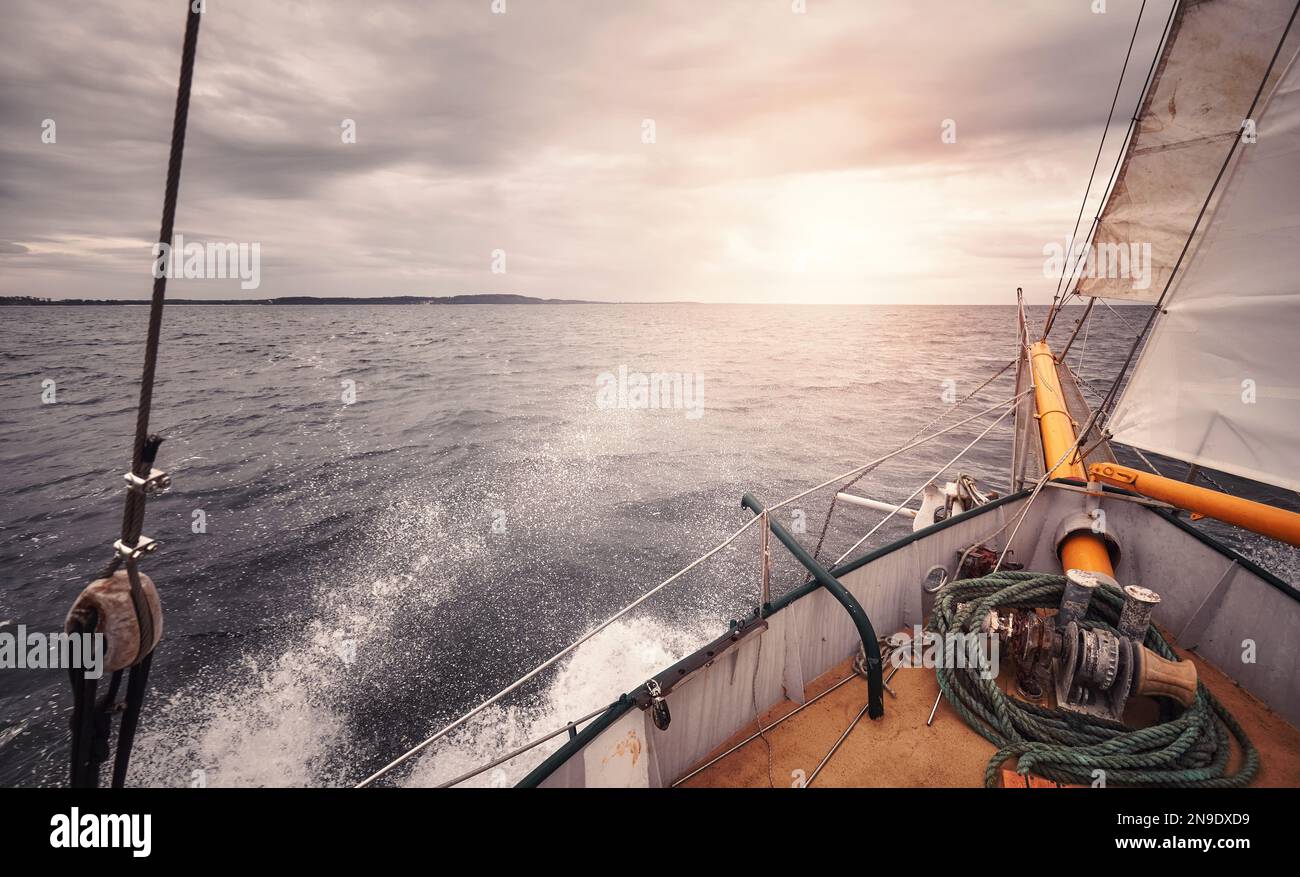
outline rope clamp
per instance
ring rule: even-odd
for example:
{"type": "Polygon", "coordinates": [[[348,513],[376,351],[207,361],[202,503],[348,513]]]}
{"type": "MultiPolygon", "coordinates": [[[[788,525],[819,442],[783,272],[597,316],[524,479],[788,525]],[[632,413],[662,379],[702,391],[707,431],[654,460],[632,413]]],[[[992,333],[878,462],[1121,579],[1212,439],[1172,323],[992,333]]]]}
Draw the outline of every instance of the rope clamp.
{"type": "Polygon", "coordinates": [[[143,478],[130,471],[124,474],[124,479],[127,483],[128,491],[144,495],[158,495],[168,490],[171,486],[171,479],[169,473],[156,468],[151,468],[149,475],[143,478]]]}
{"type": "Polygon", "coordinates": [[[133,562],[141,559],[144,555],[153,553],[159,548],[161,543],[143,535],[139,538],[134,546],[128,546],[120,539],[115,541],[113,546],[117,555],[124,560],[133,562]]]}

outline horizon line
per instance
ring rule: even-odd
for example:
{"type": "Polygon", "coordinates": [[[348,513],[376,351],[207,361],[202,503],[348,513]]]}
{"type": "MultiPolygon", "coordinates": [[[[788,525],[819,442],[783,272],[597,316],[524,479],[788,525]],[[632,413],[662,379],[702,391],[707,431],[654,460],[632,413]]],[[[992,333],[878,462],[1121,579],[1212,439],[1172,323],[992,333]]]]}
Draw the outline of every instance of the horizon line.
{"type": "MultiPolygon", "coordinates": [[[[315,296],[291,295],[252,299],[221,299],[167,298],[164,303],[172,305],[221,306],[257,305],[270,306],[359,305],[371,304],[395,306],[440,305],[621,305],[706,305],[863,307],[868,306],[963,307],[1014,307],[1016,302],[912,302],[895,300],[866,302],[770,301],[706,301],[683,299],[661,300],[615,300],[546,298],[516,294],[494,294],[459,294],[444,296],[393,295],[361,296],[315,296]]],[[[117,306],[150,305],[150,298],[88,298],[69,296],[61,298],[12,295],[0,297],[0,306],[117,306]]],[[[1114,306],[1142,306],[1148,302],[1116,300],[1114,306]]],[[[1027,303],[1027,307],[1048,307],[1051,303],[1027,303]]],[[[1082,303],[1066,307],[1084,307],[1082,303]]]]}

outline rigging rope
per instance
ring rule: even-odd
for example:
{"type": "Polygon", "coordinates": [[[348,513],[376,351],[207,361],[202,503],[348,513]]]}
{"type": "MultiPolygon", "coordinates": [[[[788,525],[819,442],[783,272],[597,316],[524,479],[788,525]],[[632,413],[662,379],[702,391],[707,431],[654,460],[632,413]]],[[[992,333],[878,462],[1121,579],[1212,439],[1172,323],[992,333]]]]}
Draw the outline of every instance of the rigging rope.
{"type": "MultiPolygon", "coordinates": [[[[946,669],[942,660],[936,674],[942,694],[971,728],[999,748],[985,767],[985,786],[996,786],[1000,765],[1015,757],[1019,774],[1033,773],[1056,782],[1087,785],[1094,782],[1094,771],[1103,770],[1106,785],[1188,788],[1233,788],[1247,786],[1259,771],[1259,755],[1242,727],[1225,707],[1198,681],[1196,700],[1178,717],[1137,731],[1112,721],[1035,704],[1007,696],[993,678],[984,678],[980,668],[946,669]],[[1229,773],[1230,737],[1235,738],[1243,756],[1238,772],[1229,773]]],[[[951,632],[978,633],[982,619],[992,610],[1010,608],[1057,608],[1065,586],[1064,576],[1029,572],[999,571],[980,578],[955,581],[941,588],[927,629],[941,637],[951,632]]],[[[1105,583],[1096,592],[1082,626],[1117,633],[1115,629],[1124,600],[1119,590],[1105,583]]],[[[1145,645],[1167,660],[1180,660],[1158,630],[1152,625],[1147,631],[1145,645]]]]}
{"type": "MultiPolygon", "coordinates": [[[[755,515],[725,540],[633,601],[600,624],[512,683],[390,762],[357,784],[356,788],[366,787],[512,692],[570,653],[597,634],[691,570],[729,546],[752,526],[766,520],[765,515],[755,515]]],[[[768,513],[864,470],[868,470],[892,458],[933,440],[1017,400],[1019,395],[998,403],[923,438],[911,440],[891,452],[768,507],[768,513]]]]}
{"type": "MultiPolygon", "coordinates": [[[[132,550],[140,546],[147,497],[145,489],[128,489],[124,508],[120,544],[125,550],[118,550],[99,578],[111,578],[125,562],[140,635],[140,654],[131,668],[115,756],[112,787],[124,786],[132,746],[147,685],[155,637],[153,617],[132,550]]],[[[88,679],[83,669],[70,669],[74,703],[72,729],[70,782],[73,787],[97,786],[100,763],[108,757],[112,718],[123,670],[114,671],[106,697],[96,701],[97,680],[88,679]]],[[[187,0],[187,15],[168,164],[159,242],[166,246],[169,259],[172,240],[198,34],[202,12],[187,0]]],[[[149,478],[162,438],[148,432],[168,271],[156,271],[152,293],[134,437],[131,473],[141,480],[149,478]]],[[[93,632],[76,627],[72,632],[93,632]]]]}
{"type": "MultiPolygon", "coordinates": [[[[1171,6],[1163,30],[1161,39],[1153,56],[1123,141],[1131,146],[1131,138],[1135,127],[1140,118],[1141,108],[1145,100],[1160,58],[1171,31],[1181,0],[1176,0],[1171,6]]],[[[1102,198],[1085,239],[1085,243],[1090,243],[1100,223],[1100,219],[1128,149],[1122,147],[1117,153],[1107,184],[1104,191],[1108,194],[1102,198]]],[[[1054,303],[1048,314],[1042,339],[1046,340],[1055,316],[1078,293],[1077,284],[1058,304],[1054,303]]],[[[1069,277],[1063,287],[1068,289],[1075,278],[1075,274],[1084,261],[1085,247],[1078,260],[1074,261],[1069,277]]]]}
{"type": "MultiPolygon", "coordinates": [[[[1146,0],[1142,1],[1126,53],[1121,71],[1112,100],[1102,134],[1073,228],[1068,240],[1070,245],[1069,251],[1072,252],[1075,238],[1091,189],[1108,134],[1116,105],[1120,94],[1135,41],[1139,31],[1146,5],[1146,0]]],[[[1044,339],[1049,334],[1058,300],[1065,280],[1066,268],[1069,263],[1062,263],[1061,273],[1053,299],[1052,307],[1049,311],[1044,331],[1044,339]]]]}
{"type": "Polygon", "coordinates": [[[1150,332],[1157,316],[1163,312],[1163,306],[1185,257],[1215,194],[1242,141],[1242,133],[1253,120],[1255,110],[1262,96],[1270,76],[1300,10],[1300,0],[1298,0],[1272,56],[1230,148],[1201,206],[1159,297],[1154,304],[1140,335],[1134,342],[1099,410],[1106,411],[1113,405],[1120,386],[1138,350],[1150,332]]]}
{"type": "MultiPolygon", "coordinates": [[[[913,441],[927,430],[938,424],[972,398],[995,381],[1018,361],[1013,359],[966,396],[952,405],[938,416],[923,426],[909,438],[908,442],[913,441]]],[[[832,498],[823,522],[813,554],[814,561],[819,559],[832,517],[837,507],[838,493],[849,489],[877,467],[872,466],[861,471],[849,481],[838,488],[832,498]]],[[[807,576],[805,583],[811,580],[811,576],[807,576]]]]}
{"type": "Polygon", "coordinates": [[[1030,391],[1026,390],[1017,396],[1003,413],[989,425],[930,478],[897,506],[855,543],[837,558],[834,565],[838,566],[853,552],[865,542],[898,513],[900,509],[915,498],[931,483],[952,467],[1009,415],[1016,411],[1021,401],[1030,391]]]}
{"type": "MultiPolygon", "coordinates": [[[[994,571],[1000,570],[1008,553],[1013,553],[1011,547],[1022,523],[1026,518],[1031,507],[1041,493],[1044,487],[1051,479],[1051,474],[1076,452],[1095,420],[1096,416],[1095,411],[1080,437],[1050,466],[1046,467],[1043,473],[1037,480],[1029,496],[1014,519],[1015,523],[1006,541],[994,567],[994,571]]],[[[996,532],[995,536],[1004,531],[1010,522],[1007,522],[996,532]]]]}

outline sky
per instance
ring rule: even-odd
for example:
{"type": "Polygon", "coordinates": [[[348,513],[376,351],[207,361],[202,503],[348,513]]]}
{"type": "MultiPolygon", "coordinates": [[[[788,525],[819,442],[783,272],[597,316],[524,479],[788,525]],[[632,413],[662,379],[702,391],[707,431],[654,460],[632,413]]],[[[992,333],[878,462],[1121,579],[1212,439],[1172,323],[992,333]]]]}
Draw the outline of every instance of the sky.
{"type": "MultiPolygon", "coordinates": [[[[1141,3],[1132,0],[503,0],[448,0],[440,2],[208,0],[200,36],[176,229],[189,242],[257,245],[257,288],[231,278],[177,278],[168,295],[191,298],[498,293],[597,300],[792,303],[1013,303],[1018,285],[1032,302],[1049,302],[1057,279],[1045,275],[1045,245],[1064,242],[1074,223],[1141,3]]],[[[88,3],[66,0],[6,0],[0,58],[0,295],[144,299],[150,292],[186,4],[183,0],[88,3]]],[[[1084,221],[1091,219],[1163,27],[1170,0],[1149,0],[1084,221]]]]}

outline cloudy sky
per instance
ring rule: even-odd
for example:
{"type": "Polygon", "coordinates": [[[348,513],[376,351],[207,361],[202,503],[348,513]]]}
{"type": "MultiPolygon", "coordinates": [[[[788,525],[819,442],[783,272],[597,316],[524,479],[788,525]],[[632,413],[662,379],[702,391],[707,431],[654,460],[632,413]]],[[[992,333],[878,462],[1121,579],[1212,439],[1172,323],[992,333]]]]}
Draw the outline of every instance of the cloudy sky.
{"type": "MultiPolygon", "coordinates": [[[[1012,302],[1017,284],[1035,301],[1048,301],[1056,282],[1043,276],[1044,244],[1064,240],[1074,221],[1138,9],[1137,0],[1064,0],[808,0],[801,15],[792,0],[505,0],[506,14],[494,14],[492,0],[404,2],[208,0],[199,48],[177,225],[185,240],[258,243],[262,285],[244,292],[234,280],[174,280],[168,294],[187,297],[500,293],[609,300],[869,303],[1012,302]],[[343,142],[343,119],[355,120],[356,143],[343,142]],[[944,120],[955,122],[956,142],[942,142],[944,120]],[[505,251],[505,273],[492,272],[495,250],[505,251]]],[[[145,298],[159,218],[185,1],[6,0],[0,61],[0,295],[145,298]],[[46,119],[55,120],[55,143],[41,142],[46,119]]],[[[1149,0],[1110,142],[1117,149],[1171,1],[1149,0]]]]}

